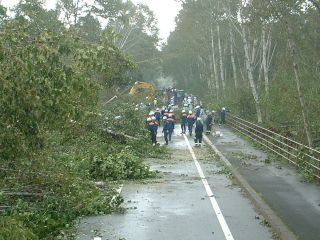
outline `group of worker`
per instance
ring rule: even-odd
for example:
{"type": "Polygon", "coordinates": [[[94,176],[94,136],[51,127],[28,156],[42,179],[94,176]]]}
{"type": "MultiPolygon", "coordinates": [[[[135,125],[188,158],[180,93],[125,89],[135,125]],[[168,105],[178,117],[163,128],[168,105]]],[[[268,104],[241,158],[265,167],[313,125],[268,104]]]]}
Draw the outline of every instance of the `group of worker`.
{"type": "MultiPolygon", "coordinates": [[[[204,127],[204,122],[206,126],[206,130],[207,134],[211,133],[212,126],[214,122],[213,112],[209,111],[206,116],[205,121],[201,117],[204,111],[200,106],[196,106],[194,110],[194,115],[192,110],[187,110],[185,105],[181,112],[181,134],[186,134],[188,130],[189,137],[193,135],[193,129],[194,127],[195,139],[195,146],[201,146],[202,142],[204,127]]],[[[163,128],[162,129],[163,136],[165,141],[165,145],[168,145],[172,139],[172,135],[174,132],[177,118],[171,106],[163,107],[161,111],[158,107],[155,111],[150,111],[147,117],[146,122],[148,129],[150,132],[152,144],[154,145],[158,144],[157,139],[158,127],[162,124],[163,128]]]]}

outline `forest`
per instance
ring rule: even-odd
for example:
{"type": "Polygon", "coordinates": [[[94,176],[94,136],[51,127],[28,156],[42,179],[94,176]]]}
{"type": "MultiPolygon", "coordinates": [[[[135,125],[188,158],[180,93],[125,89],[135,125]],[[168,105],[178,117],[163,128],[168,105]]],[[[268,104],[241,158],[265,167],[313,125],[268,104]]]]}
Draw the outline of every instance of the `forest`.
{"type": "Polygon", "coordinates": [[[216,110],[224,106],[228,107],[231,112],[244,118],[287,134],[291,137],[310,146],[319,147],[319,118],[320,114],[319,109],[320,46],[319,42],[320,32],[320,2],[316,0],[273,0],[269,1],[211,0],[181,0],[182,8],[176,19],[177,25],[175,31],[171,33],[167,43],[163,48],[163,75],[172,77],[178,83],[179,87],[199,95],[205,96],[207,104],[216,110]]]}

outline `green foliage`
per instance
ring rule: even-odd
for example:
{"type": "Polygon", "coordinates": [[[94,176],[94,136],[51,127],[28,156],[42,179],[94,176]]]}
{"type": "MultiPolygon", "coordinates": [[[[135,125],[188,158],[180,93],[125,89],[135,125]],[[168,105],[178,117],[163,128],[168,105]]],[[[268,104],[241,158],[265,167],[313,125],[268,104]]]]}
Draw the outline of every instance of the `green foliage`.
{"type": "Polygon", "coordinates": [[[13,219],[9,217],[0,217],[0,240],[14,240],[18,239],[25,240],[37,240],[38,238],[37,236],[33,234],[30,230],[25,227],[20,223],[13,219]]]}

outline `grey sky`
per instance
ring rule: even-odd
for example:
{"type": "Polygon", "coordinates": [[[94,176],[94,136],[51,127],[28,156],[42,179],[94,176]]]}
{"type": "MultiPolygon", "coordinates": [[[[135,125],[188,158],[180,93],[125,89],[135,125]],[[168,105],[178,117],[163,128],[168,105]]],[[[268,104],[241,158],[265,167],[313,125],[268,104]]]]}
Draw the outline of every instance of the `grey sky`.
{"type": "MultiPolygon", "coordinates": [[[[137,3],[143,3],[149,6],[149,7],[155,14],[158,21],[160,32],[160,38],[161,38],[165,41],[169,35],[171,31],[173,31],[175,27],[175,18],[177,14],[181,8],[179,3],[178,3],[173,0],[132,0],[132,2],[137,3]]],[[[4,6],[8,7],[12,7],[20,1],[18,0],[0,0],[4,6]]],[[[46,0],[48,8],[52,8],[55,6],[56,0],[46,0]]]]}

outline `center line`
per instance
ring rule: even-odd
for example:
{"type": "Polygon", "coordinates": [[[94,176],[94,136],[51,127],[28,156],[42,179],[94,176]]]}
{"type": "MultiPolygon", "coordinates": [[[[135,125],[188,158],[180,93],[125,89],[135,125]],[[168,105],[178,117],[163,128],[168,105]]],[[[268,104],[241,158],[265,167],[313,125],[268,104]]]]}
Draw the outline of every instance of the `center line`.
{"type": "Polygon", "coordinates": [[[194,162],[207,194],[209,198],[214,211],[218,219],[220,225],[223,231],[226,240],[234,240],[234,239],[230,230],[227,224],[219,206],[208,183],[201,167],[192,148],[188,139],[185,134],[183,135],[189,150],[193,158],[194,162]]]}

